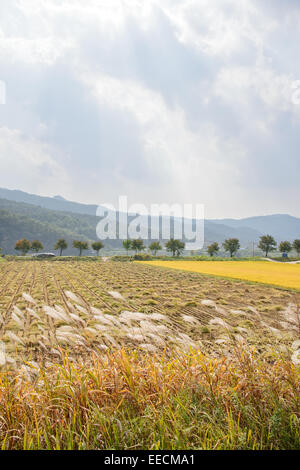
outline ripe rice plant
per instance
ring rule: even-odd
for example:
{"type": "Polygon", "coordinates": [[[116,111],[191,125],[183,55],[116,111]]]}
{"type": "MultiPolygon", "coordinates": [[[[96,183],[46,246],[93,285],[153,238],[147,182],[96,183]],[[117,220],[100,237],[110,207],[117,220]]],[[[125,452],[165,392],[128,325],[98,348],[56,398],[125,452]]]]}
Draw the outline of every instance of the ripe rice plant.
{"type": "Polygon", "coordinates": [[[263,261],[233,261],[229,262],[223,261],[173,261],[164,261],[157,260],[153,261],[141,261],[151,265],[176,269],[201,273],[206,274],[222,276],[254,282],[259,282],[276,286],[300,290],[300,264],[274,263],[263,261]]]}

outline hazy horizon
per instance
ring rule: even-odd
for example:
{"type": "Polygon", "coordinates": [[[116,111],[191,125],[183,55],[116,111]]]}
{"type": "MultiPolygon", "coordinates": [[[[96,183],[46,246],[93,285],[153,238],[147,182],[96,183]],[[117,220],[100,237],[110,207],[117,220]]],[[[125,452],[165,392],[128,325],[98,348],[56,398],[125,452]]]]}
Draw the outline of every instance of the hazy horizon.
{"type": "MultiPolygon", "coordinates": [[[[14,188],[15,189],[4,188],[0,188],[0,190],[3,189],[11,191],[20,191],[30,195],[48,198],[60,200],[77,204],[93,205],[94,206],[102,205],[102,203],[98,204],[94,201],[95,202],[89,202],[85,203],[81,201],[68,199],[63,196],[58,194],[53,195],[43,195],[29,192],[14,188]]],[[[264,213],[256,214],[243,217],[233,217],[229,216],[223,217],[210,218],[205,215],[205,219],[213,221],[216,220],[227,220],[231,219],[236,220],[241,220],[249,218],[261,217],[276,216],[288,216],[295,217],[288,213],[269,213],[271,214],[264,213]]],[[[148,213],[140,212],[141,215],[150,215],[150,210],[148,213]]],[[[161,215],[166,215],[166,216],[170,215],[169,213],[165,214],[161,211],[161,215]]],[[[116,204],[116,210],[118,207],[116,204]]],[[[149,207],[150,209],[150,204],[149,207]]]]}

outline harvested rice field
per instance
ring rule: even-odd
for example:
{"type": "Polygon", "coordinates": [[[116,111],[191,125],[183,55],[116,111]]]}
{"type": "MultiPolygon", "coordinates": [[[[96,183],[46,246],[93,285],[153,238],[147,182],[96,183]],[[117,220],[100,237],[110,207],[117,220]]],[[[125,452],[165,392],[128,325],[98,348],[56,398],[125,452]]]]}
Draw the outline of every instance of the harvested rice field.
{"type": "Polygon", "coordinates": [[[0,447],[8,449],[261,449],[300,448],[299,380],[300,376],[300,293],[209,276],[193,272],[165,269],[148,264],[73,260],[69,261],[4,261],[0,265],[0,447]]]}
{"type": "MultiPolygon", "coordinates": [[[[296,307],[300,294],[282,291],[277,289],[216,278],[209,278],[196,273],[162,270],[157,267],[137,263],[65,262],[3,262],[0,271],[0,291],[1,335],[7,351],[14,357],[27,351],[36,358],[47,353],[54,354],[55,348],[65,346],[79,350],[82,355],[95,347],[104,350],[122,345],[156,351],[172,345],[188,347],[204,344],[207,351],[216,353],[226,349],[231,335],[242,342],[260,346],[266,354],[270,348],[277,346],[281,349],[288,345],[297,333],[293,318],[296,314],[296,307]]],[[[222,262],[222,266],[231,264],[222,262]]]]}
{"type": "Polygon", "coordinates": [[[168,261],[158,261],[145,261],[144,263],[151,265],[200,273],[225,277],[267,284],[287,288],[294,289],[300,291],[300,264],[274,263],[266,261],[178,261],[174,260],[168,261]]]}

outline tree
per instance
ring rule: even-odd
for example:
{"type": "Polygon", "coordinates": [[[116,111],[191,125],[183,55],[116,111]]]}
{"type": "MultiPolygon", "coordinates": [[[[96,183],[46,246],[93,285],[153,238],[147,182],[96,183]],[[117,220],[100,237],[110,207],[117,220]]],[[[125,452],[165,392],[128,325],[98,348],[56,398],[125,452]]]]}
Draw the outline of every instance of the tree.
{"type": "Polygon", "coordinates": [[[30,241],[24,238],[16,242],[15,249],[17,251],[19,251],[24,255],[30,251],[31,245],[30,241]]]}
{"type": "Polygon", "coordinates": [[[293,250],[292,244],[288,241],[282,241],[279,246],[279,251],[282,253],[288,253],[293,250]]]}
{"type": "Polygon", "coordinates": [[[295,241],[294,239],[293,245],[293,249],[296,251],[298,256],[300,255],[300,239],[296,239],[295,241]]]}
{"type": "Polygon", "coordinates": [[[159,242],[152,242],[149,246],[150,251],[156,256],[157,252],[163,249],[162,248],[162,247],[159,242]]]}
{"type": "Polygon", "coordinates": [[[181,254],[185,247],[185,243],[179,240],[174,240],[176,239],[171,238],[165,245],[167,251],[172,253],[173,256],[177,255],[178,256],[181,254]]]}
{"type": "Polygon", "coordinates": [[[259,243],[258,248],[265,252],[265,255],[267,258],[270,251],[275,251],[277,244],[274,238],[270,235],[265,235],[260,238],[260,242],[259,243]]]}
{"type": "Polygon", "coordinates": [[[217,254],[220,248],[219,247],[218,243],[216,242],[213,243],[207,247],[207,251],[210,255],[211,257],[217,254]]]}
{"type": "Polygon", "coordinates": [[[59,239],[55,245],[54,248],[54,250],[60,250],[60,256],[62,256],[63,251],[68,248],[68,245],[65,239],[59,239]]]}
{"type": "Polygon", "coordinates": [[[132,241],[129,239],[125,239],[127,240],[123,240],[122,245],[123,243],[123,248],[127,251],[127,255],[128,255],[128,251],[132,248],[132,241]]]}
{"type": "Polygon", "coordinates": [[[91,244],[93,250],[97,253],[97,256],[99,256],[99,252],[103,247],[104,249],[104,245],[101,241],[97,241],[93,243],[92,242],[92,246],[91,244]]]}
{"type": "Polygon", "coordinates": [[[34,240],[31,244],[31,250],[36,253],[37,253],[43,250],[43,244],[38,240],[34,240]]]}
{"type": "Polygon", "coordinates": [[[133,241],[132,239],[131,248],[137,253],[138,251],[142,251],[146,248],[142,239],[134,239],[133,241]]]}
{"type": "Polygon", "coordinates": [[[240,243],[238,239],[236,238],[230,238],[232,239],[227,239],[223,244],[224,249],[230,253],[230,257],[234,257],[233,256],[240,248],[240,243]]]}
{"type": "Polygon", "coordinates": [[[72,244],[73,247],[79,250],[79,256],[81,256],[83,250],[88,250],[89,246],[88,242],[81,241],[77,240],[74,240],[72,244]]]}

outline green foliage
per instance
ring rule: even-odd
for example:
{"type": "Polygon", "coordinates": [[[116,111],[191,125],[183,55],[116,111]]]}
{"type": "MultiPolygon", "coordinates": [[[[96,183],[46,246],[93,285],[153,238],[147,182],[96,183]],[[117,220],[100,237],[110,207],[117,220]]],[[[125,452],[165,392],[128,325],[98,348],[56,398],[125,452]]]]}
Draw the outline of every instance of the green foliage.
{"type": "Polygon", "coordinates": [[[92,249],[97,253],[97,257],[99,255],[99,251],[103,248],[104,248],[104,244],[100,241],[96,241],[91,244],[92,249]]]}
{"type": "Polygon", "coordinates": [[[128,253],[128,252],[132,247],[132,241],[129,239],[125,239],[127,240],[123,240],[122,244],[124,249],[127,251],[127,255],[128,253]]]}
{"type": "Polygon", "coordinates": [[[43,250],[43,244],[38,240],[34,240],[31,244],[31,251],[35,252],[36,253],[37,253],[43,250]]]}
{"type": "Polygon", "coordinates": [[[292,251],[292,247],[293,248],[291,243],[287,241],[282,241],[279,246],[279,251],[282,253],[288,253],[292,251]]]}
{"type": "Polygon", "coordinates": [[[30,250],[31,249],[31,245],[30,241],[24,238],[22,239],[21,239],[16,242],[15,249],[16,251],[20,251],[22,255],[23,255],[27,254],[30,250]]]}
{"type": "Polygon", "coordinates": [[[156,241],[157,242],[153,242],[149,245],[149,249],[156,257],[157,252],[163,249],[162,248],[162,247],[160,243],[156,241]]]}
{"type": "Polygon", "coordinates": [[[54,250],[59,250],[60,252],[60,256],[62,256],[63,251],[67,249],[68,247],[68,245],[65,239],[61,238],[56,243],[54,247],[54,250]]]}
{"type": "Polygon", "coordinates": [[[227,239],[223,244],[225,251],[230,253],[230,257],[234,257],[233,256],[240,248],[240,243],[238,239],[236,238],[230,238],[232,239],[227,239]]]}
{"type": "Polygon", "coordinates": [[[207,251],[211,257],[217,254],[220,248],[219,249],[219,244],[216,242],[213,243],[207,247],[207,251]]]}
{"type": "Polygon", "coordinates": [[[89,249],[89,245],[88,242],[86,242],[78,240],[74,240],[72,244],[74,248],[78,249],[79,251],[79,256],[81,256],[83,250],[87,250],[89,249]]]}
{"type": "Polygon", "coordinates": [[[300,254],[300,239],[295,239],[297,240],[294,240],[293,244],[293,248],[297,253],[299,257],[300,254]]]}
{"type": "Polygon", "coordinates": [[[153,259],[153,257],[151,255],[147,254],[135,254],[133,258],[134,260],[145,261],[149,261],[153,259]]]}
{"type": "Polygon", "coordinates": [[[138,251],[142,251],[146,248],[142,239],[136,239],[132,240],[131,248],[137,253],[138,251]]]}
{"type": "Polygon", "coordinates": [[[179,240],[174,240],[176,239],[171,238],[165,245],[167,251],[172,253],[173,256],[177,255],[178,257],[182,253],[185,247],[185,243],[179,240]]]}
{"type": "Polygon", "coordinates": [[[259,243],[258,248],[265,252],[267,258],[270,251],[275,251],[277,244],[274,238],[270,235],[265,235],[260,238],[260,242],[259,243]]]}

